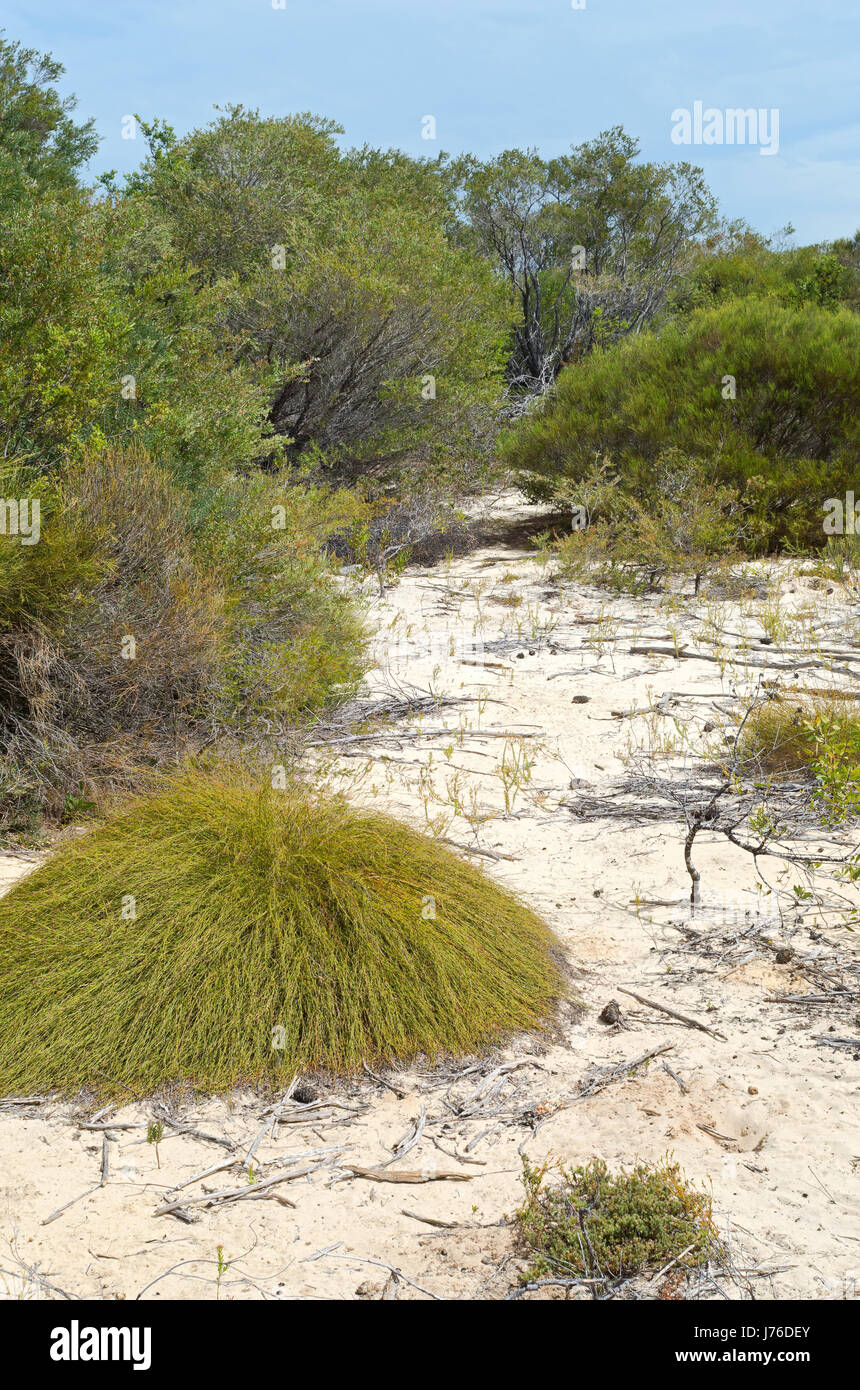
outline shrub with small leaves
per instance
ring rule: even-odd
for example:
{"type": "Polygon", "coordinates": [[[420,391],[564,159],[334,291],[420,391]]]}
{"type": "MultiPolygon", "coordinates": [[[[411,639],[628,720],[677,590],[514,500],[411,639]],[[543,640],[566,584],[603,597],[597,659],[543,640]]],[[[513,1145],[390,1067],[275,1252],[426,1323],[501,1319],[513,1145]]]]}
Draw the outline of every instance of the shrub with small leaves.
{"type": "Polygon", "coordinates": [[[656,1164],[638,1163],[630,1173],[612,1174],[603,1159],[595,1158],[573,1170],[556,1165],[557,1182],[547,1183],[550,1165],[532,1167],[524,1160],[525,1203],[515,1216],[521,1243],[532,1257],[523,1282],[546,1277],[612,1279],[679,1260],[681,1267],[701,1265],[719,1245],[709,1195],[687,1183],[677,1164],[667,1157],[656,1164]]]}

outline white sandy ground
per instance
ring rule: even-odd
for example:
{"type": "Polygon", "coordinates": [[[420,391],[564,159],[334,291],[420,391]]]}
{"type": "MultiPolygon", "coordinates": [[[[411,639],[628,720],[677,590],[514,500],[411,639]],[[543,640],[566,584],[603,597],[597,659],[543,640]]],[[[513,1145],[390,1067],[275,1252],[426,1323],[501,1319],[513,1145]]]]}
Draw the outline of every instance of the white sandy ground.
{"type": "MultiPolygon", "coordinates": [[[[794,946],[794,963],[780,966],[759,937],[740,938],[757,906],[750,857],[703,833],[696,849],[710,911],[694,925],[726,944],[722,955],[680,954],[689,915],[679,819],[613,821],[575,813],[585,798],[613,793],[629,740],[646,738],[646,719],[614,716],[676,692],[675,713],[695,735],[705,720],[731,728],[725,695],[739,670],[708,662],[629,654],[630,638],[678,631],[694,650],[709,651],[688,601],[669,614],[654,600],[613,599],[577,585],[554,586],[531,550],[507,539],[428,570],[413,568],[372,607],[379,632],[379,666],[367,683],[374,691],[402,684],[471,701],[404,719],[403,738],[353,744],[329,772],[343,773],[359,799],[425,824],[420,778],[469,812],[495,811],[476,839],[468,820],[437,801],[426,812],[450,840],[489,852],[471,859],[547,917],[568,955],[585,1014],[564,1011],[556,1040],[520,1039],[451,1086],[451,1074],[415,1069],[387,1077],[400,1095],[368,1078],[322,1095],[350,1108],[287,1108],[274,1136],[269,1126],[252,1159],[259,1183],[279,1174],[290,1155],[324,1166],[272,1189],[294,1206],[263,1197],[208,1208],[192,1199],[243,1184],[235,1169],[197,1179],[180,1192],[190,1221],[154,1213],[176,1186],[217,1164],[241,1161],[266,1122],[266,1103],[251,1095],[189,1102],[172,1115],[198,1133],[166,1132],[157,1152],[145,1139],[151,1104],[134,1104],[99,1119],[95,1107],[48,1102],[0,1106],[0,1291],[4,1297],[163,1298],[500,1298],[514,1287],[518,1266],[505,1218],[520,1197],[520,1149],[534,1162],[553,1156],[575,1164],[598,1154],[614,1167],[673,1153],[691,1179],[712,1185],[716,1218],[755,1297],[850,1298],[860,1296],[860,1062],[852,1051],[820,1045],[820,1035],[860,1036],[860,1000],[809,1009],[767,1001],[772,992],[822,993],[820,967],[836,979],[857,948],[846,930],[793,919],[772,924],[772,944],[794,946]],[[351,1175],[345,1164],[378,1168],[419,1118],[423,1105],[427,1123],[419,1142],[385,1171],[460,1173],[455,1180],[393,1183],[351,1175]],[[499,768],[506,730],[519,735],[536,756],[530,780],[505,816],[499,768]],[[619,1064],[668,1044],[673,1049],[586,1099],[577,1096],[590,1068],[619,1064]],[[619,993],[623,986],[704,1022],[726,1040],[693,1030],[619,993]],[[624,1027],[606,1027],[597,1015],[613,996],[623,1006],[624,1027]],[[487,1076],[486,1093],[470,1103],[484,1114],[457,1114],[487,1076]],[[468,649],[482,638],[486,666],[468,649]]],[[[785,604],[795,611],[814,605],[826,645],[845,645],[852,617],[842,593],[784,570],[785,604]]],[[[760,635],[758,620],[734,604],[723,608],[721,626],[760,635]]],[[[37,861],[0,855],[0,888],[8,887],[37,861]]],[[[728,1297],[741,1297],[741,1285],[721,1279],[728,1297]]],[[[718,1296],[704,1281],[697,1296],[718,1296]]]]}

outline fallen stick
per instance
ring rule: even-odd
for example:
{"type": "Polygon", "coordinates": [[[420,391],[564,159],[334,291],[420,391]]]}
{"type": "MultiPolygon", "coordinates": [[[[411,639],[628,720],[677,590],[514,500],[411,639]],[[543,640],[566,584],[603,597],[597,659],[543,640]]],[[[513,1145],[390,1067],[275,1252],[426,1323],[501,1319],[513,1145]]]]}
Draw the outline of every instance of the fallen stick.
{"type": "Polygon", "coordinates": [[[392,1147],[393,1157],[382,1166],[386,1167],[403,1157],[420,1142],[426,1123],[426,1107],[423,1100],[420,1105],[420,1113],[418,1119],[413,1123],[412,1128],[392,1147]]]}
{"type": "Polygon", "coordinates": [[[619,991],[635,999],[642,1004],[665,1014],[693,1028],[704,1032],[720,1040],[726,1041],[725,1036],[698,1021],[644,997],[633,991],[619,986],[619,991]]]}
{"type": "Polygon", "coordinates": [[[389,1090],[400,1099],[405,1099],[408,1093],[374,1072],[369,1068],[366,1062],[363,1062],[363,1069],[368,1076],[380,1085],[389,1090]]]}
{"type": "Polygon", "coordinates": [[[734,1143],[740,1142],[736,1137],[724,1134],[716,1130],[713,1126],[701,1122],[697,1122],[697,1127],[704,1132],[713,1137],[723,1141],[734,1143]]]}
{"type": "Polygon", "coordinates": [[[401,1209],[401,1214],[415,1220],[436,1228],[447,1229],[457,1229],[461,1223],[424,1216],[406,1209],[401,1209]]]}
{"type": "Polygon", "coordinates": [[[247,1184],[237,1188],[223,1190],[164,1204],[153,1213],[156,1216],[168,1214],[178,1207],[184,1207],[192,1205],[210,1205],[244,1198],[268,1195],[268,1191],[276,1185],[307,1175],[325,1165],[315,1164],[305,1166],[291,1172],[270,1178],[258,1184],[247,1184]]]}
{"type": "Polygon", "coordinates": [[[83,1193],[67,1202],[42,1221],[42,1225],[50,1224],[69,1208],[87,1196],[101,1189],[107,1181],[109,1168],[108,1136],[104,1133],[103,1138],[102,1171],[99,1182],[83,1193]]]}
{"type": "Polygon", "coordinates": [[[444,842],[460,850],[465,853],[476,855],[494,860],[506,860],[514,862],[518,858],[516,856],[474,846],[470,846],[453,840],[447,837],[443,837],[444,842]]]}
{"type": "Polygon", "coordinates": [[[240,1166],[240,1160],[236,1159],[231,1159],[215,1165],[195,1174],[182,1182],[178,1183],[172,1188],[172,1192],[177,1192],[191,1185],[197,1181],[229,1169],[240,1166]]]}
{"type": "MultiPolygon", "coordinates": [[[[628,654],[658,655],[702,661],[720,665],[736,665],[766,670],[783,670],[796,671],[810,669],[822,669],[832,673],[840,674],[852,679],[856,678],[853,670],[817,660],[778,663],[770,660],[758,661],[751,659],[734,648],[718,657],[707,653],[686,650],[686,644],[678,648],[648,645],[634,646],[628,649],[628,654]]],[[[757,654],[762,654],[769,649],[763,648],[757,654]]]]}
{"type": "Polygon", "coordinates": [[[655,1284],[675,1265],[694,1249],[694,1244],[691,1244],[667,1264],[649,1281],[651,1285],[655,1284]]]}
{"type": "MultiPolygon", "coordinates": [[[[186,1135],[204,1141],[214,1143],[235,1152],[236,1145],[230,1140],[203,1132],[174,1120],[167,1112],[165,1107],[159,1105],[154,1108],[157,1117],[172,1130],[176,1133],[186,1135]]],[[[119,1126],[106,1126],[116,1128],[119,1126]]]]}
{"type": "Polygon", "coordinates": [[[398,1280],[404,1282],[435,1301],[444,1301],[440,1296],[431,1292],[407,1276],[400,1270],[391,1265],[381,1261],[351,1254],[346,1255],[332,1254],[327,1258],[336,1259],[355,1260],[361,1263],[369,1264],[386,1270],[398,1280]]]}
{"type": "MultiPolygon", "coordinates": [[[[667,1044],[648,1051],[632,1061],[618,1064],[614,1067],[603,1068],[580,1083],[585,1088],[580,1091],[577,1099],[589,1098],[603,1090],[607,1085],[628,1075],[639,1066],[652,1058],[674,1049],[674,1044],[667,1044]]],[[[536,1134],[538,1127],[532,1132],[536,1134]]]]}
{"type": "Polygon", "coordinates": [[[667,655],[675,658],[700,659],[710,661],[716,661],[714,657],[686,651],[686,643],[679,647],[649,644],[630,646],[628,654],[647,655],[667,655]]]}
{"type": "Polygon", "coordinates": [[[663,1068],[677,1084],[683,1094],[687,1094],[688,1088],[685,1082],[674,1071],[664,1059],[662,1064],[663,1068]]]}
{"type": "Polygon", "coordinates": [[[472,1180],[483,1175],[442,1170],[432,1171],[426,1169],[414,1171],[394,1171],[390,1169],[357,1167],[352,1165],[344,1165],[344,1169],[354,1176],[374,1181],[398,1183],[423,1183],[440,1180],[472,1180]]]}
{"type": "Polygon", "coordinates": [[[104,1133],[114,1130],[121,1130],[144,1129],[148,1128],[148,1122],[143,1122],[87,1123],[79,1122],[79,1128],[86,1131],[100,1132],[104,1133]]]}
{"type": "Polygon", "coordinates": [[[819,1004],[829,1004],[837,1002],[847,1002],[857,997],[855,991],[845,990],[840,990],[827,994],[789,995],[782,995],[766,996],[765,1002],[806,1005],[819,1004]]]}

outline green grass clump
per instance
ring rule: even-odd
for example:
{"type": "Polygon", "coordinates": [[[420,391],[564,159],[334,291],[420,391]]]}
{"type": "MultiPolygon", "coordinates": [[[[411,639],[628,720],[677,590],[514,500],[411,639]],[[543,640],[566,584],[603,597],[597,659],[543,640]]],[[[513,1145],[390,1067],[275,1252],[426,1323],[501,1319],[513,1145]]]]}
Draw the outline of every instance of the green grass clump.
{"type": "Polygon", "coordinates": [[[348,1073],[367,1063],[467,1053],[547,1021],[561,986],[550,931],[534,913],[441,845],[393,820],[295,787],[285,792],[252,786],[229,774],[186,773],[72,844],[0,900],[0,1092],[93,1089],[113,1095],[183,1082],[216,1093],[242,1083],[279,1085],[300,1067],[348,1073]]]}
{"type": "Polygon", "coordinates": [[[525,1205],[515,1214],[521,1242],[533,1254],[524,1281],[546,1277],[611,1279],[662,1266],[686,1252],[683,1263],[691,1267],[702,1263],[716,1249],[717,1237],[708,1194],[689,1185],[676,1164],[667,1158],[655,1164],[639,1163],[630,1173],[610,1174],[604,1161],[595,1157],[586,1165],[570,1170],[560,1166],[556,1183],[546,1183],[548,1167],[533,1168],[524,1162],[525,1205]]]}

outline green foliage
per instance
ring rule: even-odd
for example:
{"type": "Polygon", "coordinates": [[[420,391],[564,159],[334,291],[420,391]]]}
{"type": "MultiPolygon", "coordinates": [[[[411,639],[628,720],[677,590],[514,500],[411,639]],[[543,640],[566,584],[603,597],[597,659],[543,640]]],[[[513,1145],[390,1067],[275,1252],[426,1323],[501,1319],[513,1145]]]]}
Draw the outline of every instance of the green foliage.
{"type": "Polygon", "coordinates": [[[518,312],[508,378],[516,388],[527,391],[543,390],[564,364],[643,327],[660,309],[696,239],[713,223],[715,205],[699,170],[687,164],[660,165],[638,161],[639,144],[618,126],[560,157],[545,162],[534,150],[508,150],[483,165],[467,157],[460,162],[463,185],[461,207],[466,226],[461,236],[499,266],[518,312]]]}
{"type": "Polygon", "coordinates": [[[73,506],[67,506],[63,488],[56,479],[37,474],[34,470],[12,462],[0,467],[0,497],[29,500],[30,506],[39,503],[39,544],[22,544],[19,534],[0,534],[0,642],[28,626],[55,636],[62,632],[73,609],[86,607],[92,600],[92,592],[109,567],[100,549],[101,533],[73,506]]]}
{"type": "Polygon", "coordinates": [[[0,772],[0,817],[15,825],[35,795],[52,814],[68,814],[68,797],[106,785],[134,786],[145,767],[211,740],[213,728],[246,743],[293,733],[354,681],[362,668],[364,640],[359,613],[325,567],[325,540],[353,511],[351,496],[333,498],[260,473],[186,495],[139,446],[83,458],[60,484],[53,476],[8,475],[16,495],[38,496],[42,507],[40,543],[24,546],[16,535],[0,536],[0,728],[4,737],[0,772]]]}
{"type": "Polygon", "coordinates": [[[682,1256],[681,1267],[701,1265],[714,1253],[717,1242],[709,1195],[694,1188],[686,1181],[677,1164],[667,1158],[655,1164],[638,1163],[629,1174],[612,1174],[603,1159],[595,1158],[573,1170],[558,1166],[558,1182],[547,1183],[548,1164],[534,1169],[524,1160],[525,1205],[515,1214],[522,1244],[533,1255],[523,1281],[546,1277],[611,1279],[659,1267],[682,1256]]]}
{"type": "Polygon", "coordinates": [[[745,722],[740,751],[742,756],[768,772],[797,774],[806,770],[813,780],[812,803],[825,825],[832,827],[860,816],[860,703],[854,700],[845,701],[823,694],[819,696],[792,697],[789,702],[780,696],[755,708],[745,722]]]}
{"type": "Polygon", "coordinates": [[[182,260],[195,267],[198,283],[221,294],[223,331],[240,345],[240,358],[267,384],[270,429],[288,441],[294,454],[313,446],[342,468],[361,468],[367,458],[397,456],[405,448],[444,448],[470,428],[479,437],[470,412],[486,418],[498,391],[502,344],[507,322],[503,293],[487,263],[450,241],[444,184],[435,184],[434,166],[371,149],[341,156],[336,143],[337,125],[311,115],[266,120],[240,107],[230,107],[210,126],[179,142],[165,129],[150,130],[152,156],[128,187],[169,229],[172,242],[182,260]],[[435,378],[435,400],[421,394],[430,376],[435,378]],[[415,195],[415,202],[402,196],[403,179],[415,195]]]}
{"type": "Polygon", "coordinates": [[[123,350],[129,327],[102,269],[105,246],[99,222],[81,194],[70,192],[60,196],[40,197],[17,204],[5,215],[0,253],[0,425],[6,457],[31,457],[43,465],[59,463],[65,456],[79,457],[88,444],[99,442],[103,412],[120,396],[123,350]]]}
{"type": "Polygon", "coordinates": [[[80,125],[75,123],[71,114],[76,104],[74,97],[61,98],[54,85],[63,75],[64,68],[50,56],[7,40],[0,35],[0,209],[5,215],[12,203],[74,187],[78,170],[96,150],[98,141],[92,120],[80,125]]]}
{"type": "Polygon", "coordinates": [[[392,820],[352,809],[342,800],[321,800],[294,786],[287,793],[261,789],[228,776],[189,772],[67,846],[0,901],[0,1092],[92,1088],[114,1096],[181,1082],[219,1093],[242,1083],[282,1085],[300,1067],[350,1073],[368,1064],[472,1052],[522,1029],[546,1022],[561,988],[549,931],[537,916],[441,845],[392,820]]]}
{"type": "Polygon", "coordinates": [[[31,458],[43,467],[58,467],[106,444],[139,442],[149,448],[183,481],[196,485],[238,463],[249,462],[261,452],[267,392],[248,366],[235,361],[240,345],[232,342],[222,326],[224,289],[198,288],[157,222],[146,222],[142,206],[130,203],[90,205],[82,195],[73,192],[16,205],[8,214],[0,247],[0,427],[7,455],[31,458]]]}
{"type": "Polygon", "coordinates": [[[326,563],[326,546],[331,536],[360,512],[360,502],[347,490],[331,493],[323,488],[298,485],[287,475],[258,474],[226,481],[196,498],[192,524],[200,563],[216,579],[225,597],[224,665],[215,710],[220,721],[246,736],[263,727],[275,729],[298,725],[318,715],[336,694],[343,695],[362,672],[366,637],[355,601],[333,578],[326,563]]]}
{"type": "Polygon", "coordinates": [[[185,486],[200,487],[256,460],[267,446],[265,420],[272,374],[241,360],[245,341],[230,334],[226,322],[230,283],[204,284],[176,246],[164,218],[152,200],[125,198],[101,203],[96,212],[103,240],[102,274],[126,326],[114,386],[101,426],[106,437],[118,443],[139,443],[162,462],[185,486]],[[120,392],[120,377],[133,384],[133,391],[120,392]]]}
{"type": "Polygon", "coordinates": [[[595,464],[607,458],[624,492],[647,500],[655,494],[655,461],[670,447],[698,460],[713,485],[732,487],[740,494],[752,541],[761,546],[782,542],[821,544],[823,500],[851,488],[860,433],[860,380],[855,365],[860,355],[860,317],[847,310],[828,311],[809,305],[791,309],[748,295],[668,324],[659,334],[643,334],[600,352],[562,374],[553,395],[506,441],[506,459],[517,467],[532,496],[569,501],[595,464]]]}
{"type": "Polygon", "coordinates": [[[714,307],[728,299],[750,295],[774,299],[786,308],[808,303],[824,308],[850,307],[856,311],[860,306],[860,259],[856,239],[802,247],[780,248],[744,227],[738,231],[733,229],[712,241],[703,243],[694,255],[689,268],[670,297],[668,306],[671,313],[687,313],[698,308],[714,307]]]}
{"type": "Polygon", "coordinates": [[[63,816],[82,785],[91,796],[96,782],[128,784],[142,765],[178,748],[204,715],[211,687],[222,661],[223,599],[214,581],[196,561],[188,533],[184,499],[142,450],[110,450],[75,463],[62,483],[43,475],[36,485],[45,499],[39,544],[25,547],[15,536],[0,537],[0,729],[2,733],[2,815],[16,819],[16,801],[36,794],[47,812],[63,816]]]}
{"type": "Polygon", "coordinates": [[[588,524],[554,540],[553,545],[563,575],[587,580],[620,592],[638,592],[656,587],[670,576],[691,578],[697,593],[705,575],[716,568],[724,570],[739,553],[747,537],[737,490],[710,482],[701,464],[669,449],[656,460],[652,493],[646,504],[624,491],[604,463],[575,489],[575,501],[588,524]]]}

